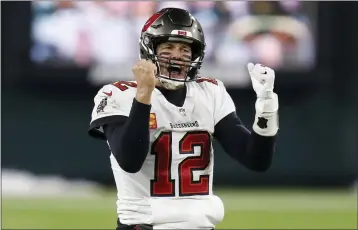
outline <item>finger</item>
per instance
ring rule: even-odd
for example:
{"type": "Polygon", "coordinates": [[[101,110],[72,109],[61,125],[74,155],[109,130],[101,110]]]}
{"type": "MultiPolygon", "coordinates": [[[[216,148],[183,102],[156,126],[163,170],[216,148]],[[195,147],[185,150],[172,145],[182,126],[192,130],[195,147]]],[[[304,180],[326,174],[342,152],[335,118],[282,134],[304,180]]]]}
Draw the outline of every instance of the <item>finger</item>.
{"type": "Polygon", "coordinates": [[[263,90],[266,91],[273,91],[274,87],[274,80],[273,78],[270,78],[266,79],[266,82],[263,86],[263,90]]]}
{"type": "Polygon", "coordinates": [[[152,68],[153,70],[153,63],[151,63],[147,62],[143,64],[143,68],[144,67],[151,70],[152,68]]]}
{"type": "Polygon", "coordinates": [[[137,71],[138,67],[136,65],[132,67],[132,71],[133,73],[137,71]]]}
{"type": "Polygon", "coordinates": [[[267,74],[271,76],[272,76],[272,77],[274,81],[275,75],[275,74],[274,70],[270,68],[266,68],[267,74]]]}
{"type": "Polygon", "coordinates": [[[263,68],[260,73],[263,74],[267,74],[268,73],[266,69],[267,68],[263,68]]]}
{"type": "Polygon", "coordinates": [[[155,67],[156,69],[156,65],[152,62],[150,63],[149,64],[150,68],[154,69],[155,67]]]}
{"type": "Polygon", "coordinates": [[[154,64],[152,60],[147,60],[144,62],[148,65],[150,65],[154,64]]]}
{"type": "Polygon", "coordinates": [[[247,66],[249,72],[250,74],[253,70],[255,65],[252,63],[248,63],[247,66]]]}
{"type": "Polygon", "coordinates": [[[252,85],[254,89],[262,88],[262,84],[260,84],[260,82],[256,79],[253,77],[251,77],[252,85]]]}
{"type": "Polygon", "coordinates": [[[258,74],[267,74],[267,70],[265,69],[267,69],[264,65],[260,64],[256,64],[254,70],[255,68],[254,72],[258,74]]]}
{"type": "Polygon", "coordinates": [[[138,68],[141,73],[149,73],[149,69],[143,66],[141,66],[138,68]]]}

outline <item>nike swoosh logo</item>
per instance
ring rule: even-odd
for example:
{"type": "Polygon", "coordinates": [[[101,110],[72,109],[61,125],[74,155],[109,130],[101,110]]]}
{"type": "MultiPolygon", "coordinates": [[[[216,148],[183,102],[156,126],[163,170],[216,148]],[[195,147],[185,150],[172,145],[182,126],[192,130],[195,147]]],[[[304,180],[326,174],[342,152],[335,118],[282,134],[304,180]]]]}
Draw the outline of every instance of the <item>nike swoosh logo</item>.
{"type": "Polygon", "coordinates": [[[108,96],[112,96],[112,91],[108,92],[102,92],[108,96]]]}

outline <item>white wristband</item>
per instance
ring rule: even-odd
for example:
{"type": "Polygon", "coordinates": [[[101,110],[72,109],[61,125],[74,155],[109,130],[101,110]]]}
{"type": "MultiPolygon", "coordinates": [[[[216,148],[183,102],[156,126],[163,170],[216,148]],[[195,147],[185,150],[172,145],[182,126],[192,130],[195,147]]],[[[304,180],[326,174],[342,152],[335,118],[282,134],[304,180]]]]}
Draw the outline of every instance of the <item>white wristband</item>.
{"type": "Polygon", "coordinates": [[[275,113],[259,114],[256,113],[254,122],[253,127],[254,132],[262,136],[273,136],[277,134],[279,128],[278,121],[278,112],[273,112],[275,113]]]}
{"type": "Polygon", "coordinates": [[[271,92],[269,98],[262,99],[260,98],[257,99],[255,105],[256,112],[255,116],[255,120],[253,126],[253,130],[258,134],[264,136],[273,136],[277,133],[279,128],[278,119],[278,107],[279,109],[278,97],[276,93],[271,92]]]}

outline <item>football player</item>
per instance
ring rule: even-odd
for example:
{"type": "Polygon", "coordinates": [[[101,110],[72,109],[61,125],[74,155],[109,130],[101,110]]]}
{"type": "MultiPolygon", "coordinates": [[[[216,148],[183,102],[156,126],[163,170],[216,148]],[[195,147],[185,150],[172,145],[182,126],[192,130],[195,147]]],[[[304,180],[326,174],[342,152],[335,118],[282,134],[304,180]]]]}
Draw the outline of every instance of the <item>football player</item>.
{"type": "Polygon", "coordinates": [[[224,217],[224,207],[220,198],[214,195],[212,187],[213,181],[214,151],[212,145],[213,137],[218,140],[227,154],[251,170],[262,172],[270,167],[275,147],[275,141],[278,130],[278,96],[273,92],[275,71],[262,65],[249,63],[248,68],[254,89],[257,95],[255,121],[250,131],[242,123],[236,113],[233,101],[227,92],[222,82],[216,79],[199,77],[198,73],[204,59],[205,43],[204,33],[200,24],[188,11],[177,8],[166,8],[152,15],[142,29],[140,39],[140,60],[132,68],[135,81],[121,82],[105,85],[94,98],[95,103],[89,130],[90,135],[106,140],[111,151],[110,160],[117,188],[117,229],[213,229],[224,217]]]}

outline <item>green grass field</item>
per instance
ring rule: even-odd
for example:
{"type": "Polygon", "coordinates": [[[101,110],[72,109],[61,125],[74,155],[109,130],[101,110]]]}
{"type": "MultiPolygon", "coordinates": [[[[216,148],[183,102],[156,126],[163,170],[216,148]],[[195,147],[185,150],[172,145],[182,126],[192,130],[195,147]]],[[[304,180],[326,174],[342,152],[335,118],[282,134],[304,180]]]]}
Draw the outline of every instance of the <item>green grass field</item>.
{"type": "MultiPolygon", "coordinates": [[[[216,229],[340,229],[357,229],[357,193],[340,191],[272,190],[221,190],[216,193],[223,199],[226,210],[224,220],[216,229]]],[[[115,210],[115,195],[112,191],[98,198],[2,198],[2,229],[62,229],[66,228],[79,229],[115,229],[116,217],[115,210]]]]}

